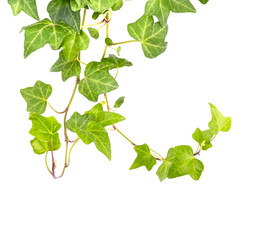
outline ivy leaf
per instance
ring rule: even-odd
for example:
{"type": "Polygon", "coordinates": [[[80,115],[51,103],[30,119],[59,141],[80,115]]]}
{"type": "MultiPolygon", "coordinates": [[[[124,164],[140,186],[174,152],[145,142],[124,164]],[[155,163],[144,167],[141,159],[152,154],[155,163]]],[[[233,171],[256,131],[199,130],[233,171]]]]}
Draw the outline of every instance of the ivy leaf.
{"type": "Polygon", "coordinates": [[[121,106],[124,102],[125,97],[124,96],[119,98],[118,98],[115,103],[114,108],[118,108],[121,107],[121,106]]]}
{"type": "MultiPolygon", "coordinates": [[[[33,149],[34,153],[38,154],[42,154],[46,152],[51,151],[51,141],[45,142],[39,140],[35,138],[30,142],[33,149]]],[[[53,151],[60,149],[61,145],[61,144],[58,133],[57,135],[56,133],[52,138],[53,147],[53,151]]]]}
{"type": "Polygon", "coordinates": [[[45,19],[43,20],[28,26],[24,27],[23,30],[25,30],[24,54],[25,59],[27,57],[33,52],[43,47],[47,44],[49,43],[54,49],[58,49],[61,45],[65,37],[71,33],[71,27],[63,22],[59,22],[55,24],[51,23],[50,19],[45,19]]]}
{"type": "Polygon", "coordinates": [[[87,4],[88,6],[89,0],[70,0],[70,4],[71,8],[74,12],[78,11],[85,7],[87,4]]]}
{"type": "Polygon", "coordinates": [[[156,159],[153,157],[147,144],[142,144],[144,145],[135,146],[134,149],[136,151],[137,155],[137,157],[130,168],[130,170],[138,168],[142,166],[145,166],[148,171],[150,171],[156,163],[156,159]]]}
{"type": "Polygon", "coordinates": [[[116,0],[90,0],[89,6],[93,11],[101,13],[109,9],[114,5],[115,1],[116,0]]]}
{"type": "Polygon", "coordinates": [[[71,77],[75,76],[79,76],[81,72],[81,68],[80,63],[76,60],[71,61],[67,61],[64,56],[63,52],[62,50],[59,54],[59,58],[56,62],[52,67],[50,71],[53,72],[58,72],[62,71],[62,80],[65,81],[71,77]]]}
{"type": "Polygon", "coordinates": [[[95,20],[97,20],[100,15],[100,13],[98,12],[94,12],[92,15],[92,19],[95,20]]]}
{"type": "Polygon", "coordinates": [[[92,38],[97,39],[99,38],[99,34],[98,30],[90,27],[88,29],[89,33],[92,38]]]}
{"type": "Polygon", "coordinates": [[[25,100],[27,103],[27,111],[41,114],[45,112],[47,105],[47,100],[50,96],[52,93],[52,89],[51,85],[43,83],[44,82],[38,81],[37,81],[34,86],[35,87],[30,87],[23,89],[20,90],[22,96],[25,100]]]}
{"type": "Polygon", "coordinates": [[[214,135],[212,131],[209,129],[210,130],[201,131],[198,127],[193,134],[192,136],[195,141],[198,142],[199,146],[203,149],[201,150],[207,150],[212,147],[211,140],[214,135]]]}
{"type": "Polygon", "coordinates": [[[118,88],[118,84],[114,78],[112,77],[108,71],[111,67],[106,65],[101,62],[91,62],[86,66],[85,73],[85,78],[80,81],[79,88],[79,92],[89,100],[95,102],[97,102],[98,98],[100,94],[107,93],[114,90],[118,88]]]}
{"type": "Polygon", "coordinates": [[[212,119],[209,123],[209,127],[215,135],[218,134],[219,131],[227,132],[230,130],[232,121],[231,117],[224,117],[219,111],[213,104],[209,103],[211,109],[212,119]]]}
{"type": "Polygon", "coordinates": [[[93,117],[94,121],[99,123],[104,127],[112,125],[122,121],[126,120],[124,117],[119,114],[111,112],[107,112],[103,111],[103,107],[101,103],[97,103],[92,109],[87,112],[89,115],[93,117]]]}
{"type": "Polygon", "coordinates": [[[57,131],[61,128],[61,124],[57,122],[57,120],[53,117],[47,117],[49,118],[44,117],[39,114],[35,113],[30,113],[30,117],[29,118],[32,122],[32,128],[31,128],[29,133],[39,140],[45,142],[49,142],[54,136],[54,135],[58,134],[57,131]]]}
{"type": "Polygon", "coordinates": [[[109,69],[118,68],[125,67],[125,66],[129,67],[132,66],[132,63],[127,60],[123,58],[119,58],[112,54],[109,54],[109,57],[107,58],[102,59],[102,63],[105,63],[112,68],[109,69]]]}
{"type": "Polygon", "coordinates": [[[194,157],[192,148],[191,147],[186,145],[181,145],[183,146],[179,146],[175,147],[173,153],[171,149],[171,151],[170,156],[172,164],[170,169],[168,173],[168,178],[174,178],[182,176],[189,174],[194,180],[198,180],[200,177],[204,169],[204,166],[202,162],[194,157]]]}
{"type": "Polygon", "coordinates": [[[198,0],[203,4],[207,4],[209,0],[198,0]]]}
{"type": "Polygon", "coordinates": [[[118,55],[119,56],[120,56],[121,48],[121,46],[119,46],[116,50],[116,51],[118,55]]]}
{"type": "Polygon", "coordinates": [[[158,169],[156,173],[158,176],[161,182],[167,178],[169,170],[170,170],[172,163],[172,162],[164,160],[163,162],[158,169]]]}
{"type": "Polygon", "coordinates": [[[141,18],[134,23],[129,24],[127,28],[130,35],[132,37],[136,40],[140,42],[141,42],[143,51],[146,57],[150,58],[154,58],[161,54],[166,50],[167,44],[165,41],[165,37],[166,37],[168,31],[168,27],[167,25],[161,26],[162,25],[158,22],[154,24],[154,20],[152,16],[148,16],[144,15],[141,18]]]}
{"type": "Polygon", "coordinates": [[[93,117],[87,113],[83,115],[81,115],[77,112],[76,111],[66,123],[66,128],[71,131],[73,132],[77,132],[78,129],[83,130],[84,130],[89,122],[93,120],[93,117]]]}
{"type": "Polygon", "coordinates": [[[53,23],[58,23],[56,22],[62,21],[68,24],[78,33],[80,32],[80,11],[76,11],[76,12],[71,9],[70,2],[69,0],[52,0],[48,5],[47,10],[51,19],[53,23]]]}
{"type": "Polygon", "coordinates": [[[121,9],[123,5],[123,0],[115,0],[115,1],[112,7],[110,8],[114,11],[116,11],[121,9]]]}
{"type": "Polygon", "coordinates": [[[85,129],[77,129],[77,134],[80,138],[85,144],[89,144],[92,142],[94,142],[97,149],[101,152],[110,160],[111,160],[111,149],[110,142],[107,131],[105,129],[101,124],[94,121],[90,121],[87,125],[85,129]]]}
{"type": "Polygon", "coordinates": [[[86,33],[83,31],[80,32],[80,34],[74,31],[71,34],[67,36],[66,37],[63,42],[63,50],[64,56],[67,61],[73,61],[77,56],[77,55],[80,51],[88,49],[90,40],[86,33]]]}
{"type": "Polygon", "coordinates": [[[111,38],[105,38],[105,44],[109,46],[112,46],[113,44],[113,42],[111,38]]]}
{"type": "Polygon", "coordinates": [[[27,14],[37,20],[39,20],[38,12],[35,0],[8,0],[8,2],[11,6],[14,16],[18,15],[21,11],[22,10],[27,14]]]}
{"type": "Polygon", "coordinates": [[[169,4],[172,12],[179,13],[190,12],[194,12],[195,14],[196,10],[190,2],[189,0],[169,0],[169,4]]]}

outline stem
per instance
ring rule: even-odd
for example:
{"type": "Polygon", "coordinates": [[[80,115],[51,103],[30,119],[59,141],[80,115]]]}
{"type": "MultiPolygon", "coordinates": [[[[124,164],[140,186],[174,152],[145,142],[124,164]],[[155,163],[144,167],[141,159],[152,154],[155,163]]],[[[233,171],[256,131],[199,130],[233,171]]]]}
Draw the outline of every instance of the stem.
{"type": "Polygon", "coordinates": [[[119,71],[119,67],[118,67],[116,72],[115,79],[116,81],[119,71]]]}
{"type": "Polygon", "coordinates": [[[46,101],[48,105],[49,105],[52,110],[58,114],[63,114],[67,111],[65,110],[61,112],[55,110],[48,101],[46,101]]]}
{"type": "Polygon", "coordinates": [[[85,26],[84,27],[86,16],[86,12],[87,14],[86,8],[84,8],[83,18],[81,28],[81,30],[83,30],[85,26]]]}
{"type": "Polygon", "coordinates": [[[67,168],[70,164],[70,159],[72,151],[72,150],[76,144],[77,144],[80,139],[79,137],[77,140],[76,138],[76,140],[72,146],[69,152],[68,159],[67,168]]]}
{"type": "Polygon", "coordinates": [[[107,51],[108,45],[105,45],[105,48],[103,53],[102,60],[105,56],[107,51]]]}
{"type": "Polygon", "coordinates": [[[55,179],[56,178],[55,173],[55,168],[56,168],[54,156],[53,149],[53,139],[51,139],[51,149],[52,163],[52,175],[55,179]]]}
{"type": "Polygon", "coordinates": [[[82,24],[81,28],[83,29],[89,27],[96,26],[101,24],[105,22],[105,20],[104,18],[101,22],[93,24],[88,25],[84,25],[82,24]]]}
{"type": "Polygon", "coordinates": [[[74,59],[77,61],[82,64],[87,65],[87,64],[83,62],[77,58],[78,59],[74,59]]]}
{"type": "Polygon", "coordinates": [[[130,41],[126,41],[115,43],[114,42],[111,46],[119,45],[128,43],[139,42],[136,40],[128,40],[130,41]]]}
{"type": "Polygon", "coordinates": [[[45,164],[47,169],[51,175],[53,175],[51,170],[50,169],[48,165],[47,159],[48,155],[49,152],[47,151],[45,155],[45,164]]]}
{"type": "Polygon", "coordinates": [[[159,159],[163,161],[164,159],[161,155],[152,149],[149,150],[153,152],[161,158],[159,159]]]}
{"type": "Polygon", "coordinates": [[[134,146],[138,146],[133,142],[127,137],[118,129],[115,127],[116,130],[128,141],[134,146]]]}

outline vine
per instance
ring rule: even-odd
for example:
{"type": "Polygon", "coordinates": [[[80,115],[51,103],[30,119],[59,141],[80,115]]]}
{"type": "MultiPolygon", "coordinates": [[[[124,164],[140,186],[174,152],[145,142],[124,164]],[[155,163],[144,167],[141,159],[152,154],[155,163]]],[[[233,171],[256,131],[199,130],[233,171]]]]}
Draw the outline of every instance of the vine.
{"type": "MultiPolygon", "coordinates": [[[[148,58],[155,58],[166,50],[167,44],[165,40],[168,30],[167,20],[171,13],[197,12],[189,0],[147,0],[144,13],[136,22],[128,24],[127,30],[132,39],[114,43],[110,37],[109,28],[112,18],[112,11],[120,10],[124,4],[123,0],[50,0],[47,9],[50,19],[46,18],[40,21],[35,0],[8,0],[14,15],[20,14],[21,10],[38,21],[21,29],[25,32],[24,53],[25,58],[48,43],[54,50],[60,50],[58,59],[51,68],[51,72],[61,72],[63,82],[76,76],[73,92],[66,107],[63,111],[57,111],[48,100],[52,92],[52,86],[37,80],[34,86],[22,89],[21,93],[27,104],[27,111],[31,113],[29,118],[32,122],[32,127],[29,132],[34,138],[31,142],[31,146],[36,154],[45,154],[45,164],[49,173],[56,179],[62,177],[70,164],[72,150],[80,140],[87,145],[93,142],[98,150],[111,160],[111,147],[106,127],[110,126],[133,146],[137,156],[130,168],[133,169],[145,166],[149,172],[157,162],[162,163],[156,172],[161,182],[166,178],[175,178],[180,176],[189,175],[195,180],[199,179],[204,169],[203,163],[197,158],[201,152],[207,150],[212,147],[212,142],[220,131],[227,132],[231,127],[231,118],[223,116],[214,105],[210,103],[212,118],[209,124],[209,129],[201,131],[198,127],[191,137],[198,143],[198,148],[195,152],[189,145],[181,145],[169,149],[166,158],[145,144],[139,145],[135,143],[117,128],[116,124],[126,119],[122,116],[113,111],[109,103],[107,94],[118,88],[117,78],[121,68],[133,66],[131,62],[120,57],[121,45],[137,42],[141,44],[144,55],[148,58]],[[90,38],[98,39],[102,28],[105,28],[105,46],[100,62],[93,61],[88,63],[82,62],[81,53],[89,48],[90,38]],[[59,150],[61,146],[58,132],[62,126],[53,116],[47,117],[42,115],[46,109],[47,105],[57,114],[64,115],[63,125],[65,148],[64,168],[60,174],[56,173],[55,151],[59,150]],[[69,118],[68,113],[77,91],[88,100],[97,104],[83,114],[76,112],[69,118]],[[94,23],[86,25],[88,11],[91,12],[94,23]],[[106,112],[103,108],[105,103],[98,103],[98,98],[103,93],[105,100],[106,112]],[[114,49],[117,54],[106,57],[109,48],[114,49]],[[68,131],[75,133],[77,139],[69,139],[68,131]],[[84,78],[81,77],[81,65],[85,65],[84,78]],[[109,71],[116,68],[116,75],[112,76],[109,71]],[[159,20],[155,23],[154,16],[159,20]]],[[[124,97],[120,97],[114,104],[115,112],[124,102],[124,97]]],[[[209,0],[200,0],[205,5],[209,0]]]]}

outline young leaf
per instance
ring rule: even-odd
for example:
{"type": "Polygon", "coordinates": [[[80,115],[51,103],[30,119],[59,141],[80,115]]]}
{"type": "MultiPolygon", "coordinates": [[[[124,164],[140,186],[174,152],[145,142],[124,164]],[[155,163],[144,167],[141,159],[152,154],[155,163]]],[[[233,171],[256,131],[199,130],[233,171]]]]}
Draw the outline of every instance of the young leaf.
{"type": "Polygon", "coordinates": [[[92,142],[94,142],[97,149],[101,152],[110,160],[111,160],[111,149],[110,142],[107,131],[105,129],[102,125],[96,122],[92,121],[90,121],[87,125],[85,129],[77,129],[77,134],[85,144],[89,144],[92,142]]]}
{"type": "Polygon", "coordinates": [[[99,34],[98,30],[90,27],[88,29],[89,33],[92,38],[97,39],[99,38],[99,34]]]}
{"type": "Polygon", "coordinates": [[[104,127],[112,125],[122,121],[126,120],[124,117],[119,114],[111,112],[107,112],[103,111],[103,107],[101,103],[97,103],[92,109],[87,112],[90,116],[92,116],[94,121],[99,123],[104,127]]]}
{"type": "Polygon", "coordinates": [[[215,135],[218,134],[219,131],[227,132],[229,131],[231,127],[231,123],[232,121],[231,117],[224,117],[213,104],[209,103],[211,109],[212,119],[209,123],[209,127],[211,130],[215,135]]]}
{"type": "Polygon", "coordinates": [[[67,61],[73,61],[77,56],[77,55],[80,51],[88,49],[90,40],[86,33],[83,31],[80,32],[80,34],[74,31],[73,30],[72,34],[68,35],[64,40],[62,45],[63,49],[64,56],[67,61]]]}
{"type": "Polygon", "coordinates": [[[29,133],[36,138],[41,141],[46,142],[51,141],[54,135],[58,134],[57,131],[61,128],[61,124],[57,122],[57,120],[53,117],[47,117],[49,118],[44,117],[39,114],[35,113],[30,113],[30,117],[29,118],[32,122],[32,128],[31,128],[29,133]]]}
{"type": "Polygon", "coordinates": [[[80,81],[79,88],[79,92],[83,95],[89,100],[95,102],[97,102],[98,98],[100,94],[107,93],[114,90],[118,88],[118,84],[114,78],[110,75],[108,71],[111,67],[106,65],[101,63],[102,62],[90,62],[87,66],[85,70],[85,78],[80,81]]]}
{"type": "Polygon", "coordinates": [[[194,157],[192,148],[191,147],[186,145],[181,145],[183,146],[178,146],[174,148],[174,152],[169,153],[171,154],[175,154],[172,156],[173,155],[170,156],[172,160],[172,164],[170,169],[168,173],[168,178],[174,178],[182,176],[189,174],[194,180],[198,180],[200,177],[204,168],[204,166],[202,162],[194,157]]]}
{"type": "Polygon", "coordinates": [[[34,86],[35,87],[30,87],[23,89],[20,90],[22,96],[25,100],[27,103],[27,111],[41,114],[45,112],[47,105],[47,100],[52,93],[52,89],[51,85],[43,83],[44,82],[38,81],[37,81],[34,86]]]}
{"type": "Polygon", "coordinates": [[[71,27],[63,22],[59,22],[54,24],[53,25],[49,19],[45,19],[43,20],[23,28],[25,31],[24,54],[25,59],[27,57],[33,52],[43,47],[47,44],[49,43],[54,49],[58,49],[61,45],[64,39],[67,35],[71,34],[71,27]]]}
{"type": "Polygon", "coordinates": [[[121,9],[123,5],[123,0],[115,0],[115,1],[112,7],[110,8],[114,11],[116,11],[121,9]]]}
{"type": "Polygon", "coordinates": [[[115,1],[116,0],[90,0],[89,6],[93,11],[101,13],[109,9],[114,5],[115,1]]]}
{"type": "Polygon", "coordinates": [[[132,37],[136,40],[140,42],[141,42],[143,51],[146,57],[150,58],[154,58],[161,54],[166,50],[167,44],[165,41],[166,36],[168,31],[168,27],[167,25],[161,26],[162,25],[158,22],[154,24],[154,20],[152,16],[148,16],[144,15],[141,18],[134,23],[129,24],[127,28],[130,35],[132,37]]]}
{"type": "Polygon", "coordinates": [[[144,145],[135,146],[134,149],[136,151],[137,155],[137,157],[130,168],[130,170],[138,168],[142,166],[145,166],[148,171],[150,171],[156,163],[156,159],[154,158],[150,152],[150,150],[147,144],[142,144],[144,145]]]}
{"type": "Polygon", "coordinates": [[[100,13],[98,12],[94,12],[92,15],[92,19],[95,20],[97,20],[100,15],[100,13]]]}
{"type": "MultiPolygon", "coordinates": [[[[51,151],[51,141],[45,142],[41,141],[36,138],[35,138],[30,142],[33,149],[34,153],[38,154],[42,154],[46,152],[51,151]]],[[[58,134],[54,134],[52,138],[53,147],[53,151],[59,150],[61,146],[61,142],[60,141],[59,136],[58,134]]]]}
{"type": "Polygon", "coordinates": [[[81,10],[83,8],[87,5],[88,5],[89,1],[90,0],[70,0],[70,4],[72,11],[76,12],[77,11],[81,10]]]}
{"type": "Polygon", "coordinates": [[[21,11],[22,10],[27,14],[37,20],[39,20],[38,12],[35,0],[8,0],[8,2],[11,6],[13,13],[15,16],[19,14],[21,11]]]}
{"type": "Polygon", "coordinates": [[[102,59],[102,63],[106,64],[111,67],[110,69],[117,68],[126,67],[124,66],[128,67],[132,66],[132,63],[127,60],[123,58],[119,58],[112,54],[109,54],[109,57],[107,58],[102,59]]]}
{"type": "Polygon", "coordinates": [[[207,4],[209,0],[198,0],[203,4],[207,4]]]}
{"type": "Polygon", "coordinates": [[[68,24],[78,33],[80,32],[80,11],[78,11],[74,12],[71,8],[69,0],[52,0],[48,5],[47,10],[51,19],[53,23],[58,23],[56,22],[62,21],[68,24]]]}
{"type": "Polygon", "coordinates": [[[120,97],[120,99],[119,97],[115,103],[114,108],[118,108],[121,107],[121,106],[124,102],[125,97],[120,97]]]}
{"type": "Polygon", "coordinates": [[[211,142],[210,142],[214,135],[212,131],[209,129],[210,130],[201,131],[198,127],[193,134],[192,136],[195,141],[198,142],[199,146],[203,149],[201,150],[207,150],[212,147],[212,146],[211,142]]]}
{"type": "Polygon", "coordinates": [[[106,45],[110,46],[114,44],[113,43],[112,39],[108,38],[105,38],[105,41],[106,45]]]}
{"type": "Polygon", "coordinates": [[[59,54],[59,58],[56,62],[52,67],[50,71],[53,72],[58,72],[62,71],[62,80],[65,81],[71,77],[75,76],[79,76],[81,72],[81,68],[80,64],[77,60],[69,61],[68,61],[65,59],[63,51],[62,50],[59,54]]]}
{"type": "Polygon", "coordinates": [[[93,120],[93,117],[87,113],[83,115],[81,115],[77,112],[76,111],[66,123],[66,128],[71,131],[73,132],[77,132],[78,129],[84,130],[89,122],[93,120]]]}
{"type": "Polygon", "coordinates": [[[196,10],[190,2],[189,0],[169,0],[169,4],[172,12],[179,13],[190,12],[194,12],[195,14],[196,10]]]}
{"type": "Polygon", "coordinates": [[[121,46],[119,46],[116,50],[116,51],[118,55],[119,56],[120,56],[121,48],[121,46]]]}

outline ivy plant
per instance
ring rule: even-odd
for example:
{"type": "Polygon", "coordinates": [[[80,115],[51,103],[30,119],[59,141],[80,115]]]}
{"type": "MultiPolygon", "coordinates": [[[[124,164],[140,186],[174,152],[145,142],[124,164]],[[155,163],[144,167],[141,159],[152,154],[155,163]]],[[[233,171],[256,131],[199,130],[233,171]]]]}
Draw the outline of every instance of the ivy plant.
{"type": "MultiPolygon", "coordinates": [[[[145,144],[137,144],[130,140],[116,125],[126,119],[117,113],[117,109],[124,103],[125,97],[120,97],[112,108],[109,103],[107,94],[119,87],[117,80],[119,70],[125,67],[132,67],[132,62],[120,57],[121,45],[136,42],[140,43],[144,55],[148,58],[155,58],[164,52],[167,47],[166,37],[168,32],[167,20],[171,12],[174,13],[197,12],[189,0],[147,0],[143,14],[137,21],[128,24],[127,30],[132,39],[127,41],[113,42],[109,33],[109,28],[112,18],[112,11],[119,11],[126,2],[122,0],[52,0],[48,3],[47,10],[49,18],[40,20],[37,8],[36,0],[9,0],[14,16],[23,11],[37,21],[22,28],[25,35],[24,48],[24,57],[26,58],[37,50],[49,44],[54,51],[58,51],[58,59],[51,67],[51,72],[61,72],[61,77],[64,82],[75,76],[75,84],[73,92],[65,109],[60,112],[54,109],[48,100],[52,93],[52,86],[41,81],[37,81],[34,86],[22,89],[21,94],[27,105],[27,110],[30,114],[29,120],[33,123],[29,132],[33,137],[30,143],[35,154],[45,154],[45,163],[50,174],[55,178],[59,178],[63,176],[70,163],[70,158],[72,150],[77,143],[82,141],[86,145],[92,144],[111,161],[111,145],[106,126],[109,126],[132,144],[137,155],[130,168],[135,169],[144,166],[149,172],[158,162],[160,165],[156,173],[161,181],[186,175],[190,175],[194,180],[198,180],[204,169],[204,165],[198,158],[201,152],[207,150],[212,147],[212,142],[219,132],[228,132],[231,127],[231,118],[223,116],[215,106],[210,103],[210,107],[212,118],[209,124],[209,129],[203,130],[197,128],[191,137],[198,143],[198,148],[195,152],[189,145],[183,145],[172,147],[168,150],[167,156],[163,156],[145,144]],[[104,28],[105,36],[104,50],[100,61],[85,63],[81,60],[81,53],[89,48],[91,38],[98,39],[104,28]],[[91,102],[91,108],[83,113],[74,112],[72,116],[67,116],[75,95],[79,91],[84,97],[84,101],[91,102]],[[56,170],[55,151],[60,150],[62,140],[66,145],[64,167],[60,174],[56,170]],[[43,116],[48,105],[55,113],[64,115],[64,120],[61,125],[54,116],[43,116]],[[71,140],[68,136],[68,130],[76,134],[76,138],[71,140]],[[64,135],[64,139],[60,140],[58,131],[62,128],[64,135]],[[104,95],[105,102],[98,102],[99,95],[104,95]],[[113,54],[106,55],[109,49],[115,50],[113,54]],[[110,73],[111,69],[116,69],[115,77],[110,73]],[[87,12],[91,13],[89,19],[87,12]],[[47,157],[51,158],[50,163],[47,157]],[[82,74],[82,65],[84,70],[82,74]]],[[[200,0],[201,4],[206,4],[209,0],[200,0]]]]}

